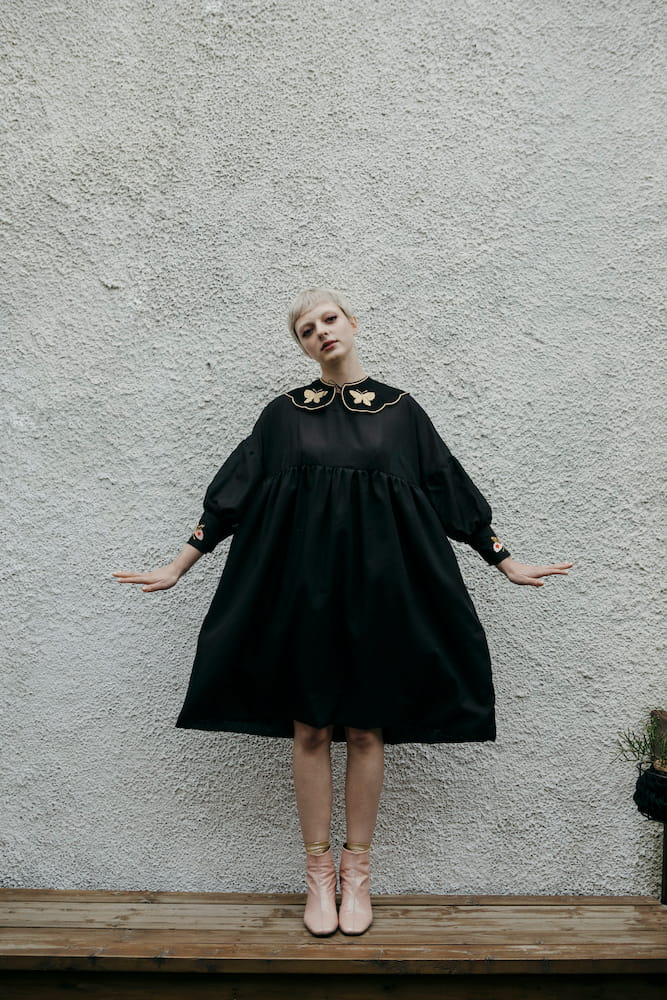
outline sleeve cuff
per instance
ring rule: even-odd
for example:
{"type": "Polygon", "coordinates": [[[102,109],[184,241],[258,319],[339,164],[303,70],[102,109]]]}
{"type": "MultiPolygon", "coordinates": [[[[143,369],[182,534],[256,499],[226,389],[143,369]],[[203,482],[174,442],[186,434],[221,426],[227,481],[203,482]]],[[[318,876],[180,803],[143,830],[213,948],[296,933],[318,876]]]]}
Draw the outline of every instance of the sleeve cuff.
{"type": "Polygon", "coordinates": [[[217,518],[209,512],[205,511],[186,542],[203,553],[207,553],[212,551],[221,539],[223,533],[221,532],[219,523],[217,518]]]}
{"type": "Polygon", "coordinates": [[[474,538],[471,541],[472,546],[485,560],[490,565],[496,565],[511,554],[497,535],[493,534],[493,529],[489,524],[475,534],[474,538]]]}
{"type": "Polygon", "coordinates": [[[195,537],[194,533],[185,541],[190,545],[198,550],[203,553],[206,553],[211,550],[206,548],[203,542],[195,537]]]}

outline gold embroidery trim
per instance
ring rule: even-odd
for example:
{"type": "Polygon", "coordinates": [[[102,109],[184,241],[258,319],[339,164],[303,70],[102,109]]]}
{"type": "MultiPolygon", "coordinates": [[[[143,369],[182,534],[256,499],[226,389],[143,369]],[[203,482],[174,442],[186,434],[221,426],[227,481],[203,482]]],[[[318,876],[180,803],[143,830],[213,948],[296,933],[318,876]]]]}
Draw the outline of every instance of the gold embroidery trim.
{"type": "MultiPolygon", "coordinates": [[[[331,392],[331,398],[318,405],[307,405],[297,402],[291,392],[285,392],[284,395],[291,399],[294,405],[300,408],[311,411],[323,408],[331,403],[335,397],[335,392],[331,392]]],[[[316,394],[323,392],[327,392],[330,390],[312,390],[304,390],[304,398],[305,396],[305,392],[312,392],[316,394]]]]}
{"type": "Polygon", "coordinates": [[[329,390],[327,389],[317,390],[306,388],[304,391],[304,403],[313,403],[318,404],[322,396],[326,395],[329,390]]]}
{"type": "Polygon", "coordinates": [[[309,387],[303,390],[305,403],[298,403],[291,391],[283,394],[288,396],[296,407],[310,411],[318,410],[330,404],[339,392],[344,405],[349,411],[359,413],[378,413],[386,407],[397,403],[405,395],[409,395],[407,391],[400,392],[396,399],[387,402],[375,409],[369,408],[376,394],[371,390],[349,390],[355,404],[354,406],[349,405],[346,399],[345,389],[352,385],[356,385],[369,380],[368,376],[354,382],[346,383],[342,386],[319,377],[319,382],[333,388],[330,398],[321,403],[318,402],[322,395],[329,391],[313,389],[309,387]],[[361,409],[365,405],[370,409],[361,409]]]}
{"type": "Polygon", "coordinates": [[[346,401],[344,392],[341,393],[342,400],[347,409],[352,412],[372,414],[380,412],[387,406],[394,405],[404,396],[410,394],[406,391],[402,391],[395,399],[387,402],[376,409],[371,409],[365,410],[361,409],[356,406],[350,406],[346,401]]]}
{"type": "Polygon", "coordinates": [[[372,401],[375,397],[375,393],[369,390],[365,391],[361,391],[350,389],[350,394],[352,395],[353,399],[356,404],[363,404],[370,407],[372,401]]]}

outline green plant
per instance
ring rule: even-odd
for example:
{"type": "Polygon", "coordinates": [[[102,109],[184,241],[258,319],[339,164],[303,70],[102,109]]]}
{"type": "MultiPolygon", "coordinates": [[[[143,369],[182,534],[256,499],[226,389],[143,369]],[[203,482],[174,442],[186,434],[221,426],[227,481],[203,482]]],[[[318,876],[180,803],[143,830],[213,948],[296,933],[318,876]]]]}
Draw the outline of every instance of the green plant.
{"type": "Polygon", "coordinates": [[[642,729],[636,731],[629,729],[619,732],[617,736],[617,759],[631,760],[635,761],[640,769],[653,765],[660,770],[667,771],[667,713],[655,709],[650,713],[642,729]]]}

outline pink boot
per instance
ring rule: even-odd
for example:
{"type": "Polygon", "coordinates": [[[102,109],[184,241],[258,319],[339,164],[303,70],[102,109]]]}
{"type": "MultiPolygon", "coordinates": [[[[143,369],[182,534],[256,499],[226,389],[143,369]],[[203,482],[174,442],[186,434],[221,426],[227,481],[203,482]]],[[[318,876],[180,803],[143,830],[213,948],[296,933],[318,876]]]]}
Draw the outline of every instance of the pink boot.
{"type": "Polygon", "coordinates": [[[312,934],[320,936],[330,934],[337,930],[338,924],[336,905],[336,896],[337,876],[331,846],[322,854],[306,853],[306,876],[308,892],[306,905],[303,918],[305,925],[312,934]]]}
{"type": "Polygon", "coordinates": [[[342,847],[340,867],[341,903],[338,915],[338,926],[344,934],[362,934],[373,921],[369,889],[370,885],[369,872],[370,849],[357,852],[342,847]]]}

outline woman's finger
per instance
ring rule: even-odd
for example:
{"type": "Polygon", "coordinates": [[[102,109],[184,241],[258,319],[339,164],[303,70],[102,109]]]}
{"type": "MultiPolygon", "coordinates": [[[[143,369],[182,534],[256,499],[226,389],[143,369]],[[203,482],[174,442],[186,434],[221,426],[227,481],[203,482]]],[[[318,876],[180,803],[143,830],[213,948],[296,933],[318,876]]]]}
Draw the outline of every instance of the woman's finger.
{"type": "Polygon", "coordinates": [[[537,566],[522,564],[514,564],[507,574],[509,581],[522,585],[544,586],[544,581],[539,578],[551,575],[568,575],[568,569],[573,565],[572,561],[554,564],[537,566]]]}
{"type": "Polygon", "coordinates": [[[148,577],[155,577],[162,572],[159,570],[155,570],[153,571],[130,571],[114,572],[112,575],[128,577],[137,577],[141,576],[148,577]]]}
{"type": "Polygon", "coordinates": [[[119,583],[142,584],[153,584],[161,582],[161,578],[150,575],[138,575],[137,577],[133,577],[121,579],[118,580],[119,583]]]}
{"type": "Polygon", "coordinates": [[[510,581],[515,584],[537,586],[541,587],[544,586],[544,582],[524,573],[509,577],[510,581]]]}
{"type": "Polygon", "coordinates": [[[560,563],[558,564],[534,565],[529,565],[523,564],[522,568],[524,572],[529,572],[544,575],[554,573],[566,574],[568,569],[574,564],[570,563],[560,563]]]}
{"type": "Polygon", "coordinates": [[[569,575],[567,568],[563,568],[563,564],[551,564],[553,565],[533,566],[525,566],[523,571],[535,576],[556,575],[569,575]]]}

